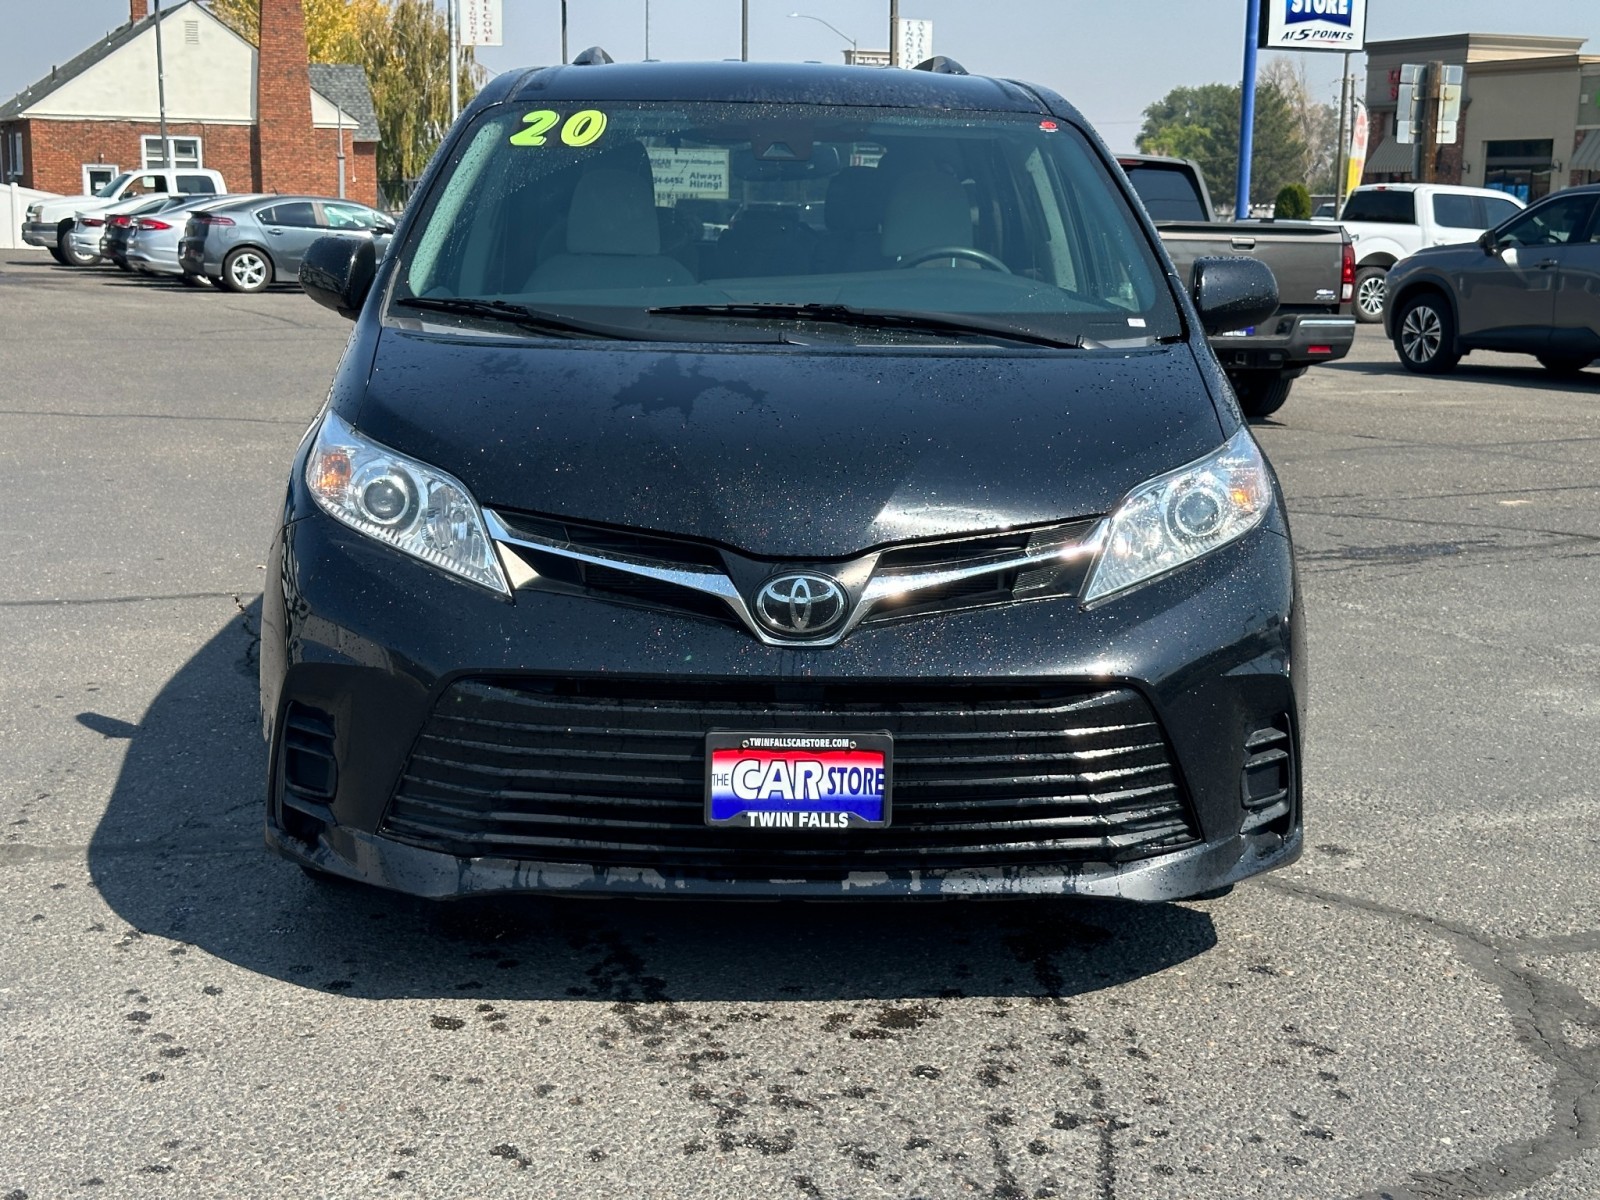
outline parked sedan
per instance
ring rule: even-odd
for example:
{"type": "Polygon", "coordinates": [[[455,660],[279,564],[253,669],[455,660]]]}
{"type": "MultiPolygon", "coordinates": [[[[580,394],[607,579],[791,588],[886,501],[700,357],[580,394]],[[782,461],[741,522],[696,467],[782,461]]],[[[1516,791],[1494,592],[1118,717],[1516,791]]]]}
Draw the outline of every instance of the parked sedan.
{"type": "Polygon", "coordinates": [[[1600,184],[1557,191],[1484,234],[1473,244],[1427,248],[1399,262],[1389,276],[1390,301],[1385,312],[1386,327],[1404,366],[1421,374],[1452,371],[1462,356],[1476,349],[1529,353],[1556,375],[1575,375],[1600,357],[1600,184]]]}
{"type": "Polygon", "coordinates": [[[207,206],[191,215],[179,245],[179,261],[183,272],[207,277],[214,285],[236,292],[258,293],[277,279],[294,279],[305,250],[319,237],[331,234],[373,238],[381,258],[395,225],[387,215],[352,201],[306,196],[269,196],[207,206]]]}
{"type": "MultiPolygon", "coordinates": [[[[180,276],[185,283],[199,283],[201,275],[185,272],[179,260],[179,243],[184,234],[189,217],[198,209],[216,207],[219,198],[212,196],[186,198],[161,212],[136,218],[129,232],[126,248],[126,258],[132,269],[144,274],[180,276]]],[[[221,197],[223,202],[243,202],[260,196],[221,197]]]]}
{"type": "Polygon", "coordinates": [[[106,209],[78,214],[68,235],[69,248],[76,265],[89,266],[96,264],[104,257],[126,270],[119,251],[104,244],[107,230],[118,227],[114,224],[117,220],[130,221],[137,215],[155,211],[172,203],[173,199],[164,194],[155,196],[143,195],[128,199],[106,209]]]}

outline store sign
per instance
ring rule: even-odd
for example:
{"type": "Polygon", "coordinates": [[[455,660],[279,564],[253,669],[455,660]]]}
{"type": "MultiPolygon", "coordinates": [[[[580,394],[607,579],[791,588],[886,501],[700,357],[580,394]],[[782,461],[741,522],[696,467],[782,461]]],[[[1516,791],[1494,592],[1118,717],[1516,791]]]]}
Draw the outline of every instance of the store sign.
{"type": "Polygon", "coordinates": [[[1264,0],[1258,44],[1261,49],[1299,50],[1359,51],[1364,48],[1366,17],[1366,0],[1264,0]]]}
{"type": "Polygon", "coordinates": [[[466,46],[502,46],[502,0],[459,0],[459,44],[466,46]]]}

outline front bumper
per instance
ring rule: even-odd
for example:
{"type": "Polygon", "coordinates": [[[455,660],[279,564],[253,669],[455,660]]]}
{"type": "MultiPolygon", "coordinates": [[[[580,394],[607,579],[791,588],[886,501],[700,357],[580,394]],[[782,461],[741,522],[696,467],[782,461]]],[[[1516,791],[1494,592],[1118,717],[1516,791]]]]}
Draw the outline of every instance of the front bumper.
{"type": "Polygon", "coordinates": [[[39,222],[27,222],[21,227],[22,238],[25,243],[32,246],[43,248],[49,248],[58,246],[58,230],[56,225],[39,222]]]}
{"type": "MultiPolygon", "coordinates": [[[[317,513],[288,523],[273,545],[263,612],[261,667],[264,726],[272,748],[265,839],[279,853],[325,872],[427,897],[546,891],[750,897],[973,896],[1047,893],[1166,900],[1203,893],[1293,861],[1300,854],[1299,746],[1303,693],[1301,631],[1291,549],[1283,526],[1264,527],[1189,567],[1084,611],[1070,598],[975,609],[859,630],[834,647],[813,651],[761,644],[740,628],[568,594],[521,591],[512,603],[409,560],[317,513]],[[1114,852],[908,867],[903,854],[880,870],[869,852],[833,871],[769,865],[783,847],[770,847],[743,869],[736,858],[708,867],[678,861],[665,840],[661,854],[586,862],[581,856],[460,852],[398,833],[390,821],[416,745],[446,694],[479,680],[504,688],[553,686],[575,679],[602,689],[788,688],[810,691],[963,689],[1112,688],[1140,697],[1155,714],[1194,832],[1183,844],[1127,860],[1114,852]],[[1248,742],[1274,723],[1286,731],[1287,806],[1270,822],[1251,822],[1248,742]],[[303,735],[307,712],[326,722],[326,754],[333,768],[327,795],[312,799],[285,786],[285,744],[303,735]]],[[[509,779],[495,806],[514,807],[530,784],[509,779]]]]}

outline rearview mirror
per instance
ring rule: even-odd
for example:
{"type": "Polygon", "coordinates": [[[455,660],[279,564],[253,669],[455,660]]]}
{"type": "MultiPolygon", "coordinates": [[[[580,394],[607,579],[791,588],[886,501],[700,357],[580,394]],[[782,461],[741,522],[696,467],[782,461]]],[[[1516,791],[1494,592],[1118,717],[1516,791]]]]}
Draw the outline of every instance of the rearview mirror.
{"type": "Polygon", "coordinates": [[[299,269],[299,281],[306,294],[320,304],[352,320],[358,316],[374,280],[377,258],[372,239],[326,236],[318,239],[307,249],[299,269]]]}
{"type": "Polygon", "coordinates": [[[1198,257],[1194,262],[1191,277],[1191,293],[1204,330],[1209,335],[1246,329],[1271,316],[1279,306],[1278,286],[1270,268],[1259,260],[1241,256],[1198,257]]]}

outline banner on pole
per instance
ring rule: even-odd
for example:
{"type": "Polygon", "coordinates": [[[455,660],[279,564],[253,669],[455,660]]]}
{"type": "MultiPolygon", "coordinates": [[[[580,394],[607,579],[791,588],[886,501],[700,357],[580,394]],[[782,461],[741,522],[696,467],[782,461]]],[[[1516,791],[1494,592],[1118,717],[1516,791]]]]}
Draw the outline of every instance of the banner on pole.
{"type": "Polygon", "coordinates": [[[459,44],[467,46],[502,46],[502,0],[459,0],[459,44]]]}
{"type": "Polygon", "coordinates": [[[902,67],[912,67],[934,56],[933,45],[933,21],[929,19],[898,18],[896,22],[895,39],[899,53],[898,60],[902,67]]]}
{"type": "Polygon", "coordinates": [[[1263,0],[1258,45],[1260,49],[1352,52],[1364,49],[1366,18],[1366,0],[1263,0]]]}
{"type": "Polygon", "coordinates": [[[1346,194],[1359,185],[1365,169],[1366,160],[1369,149],[1369,123],[1366,105],[1357,98],[1354,103],[1351,139],[1346,182],[1346,194]]]}

